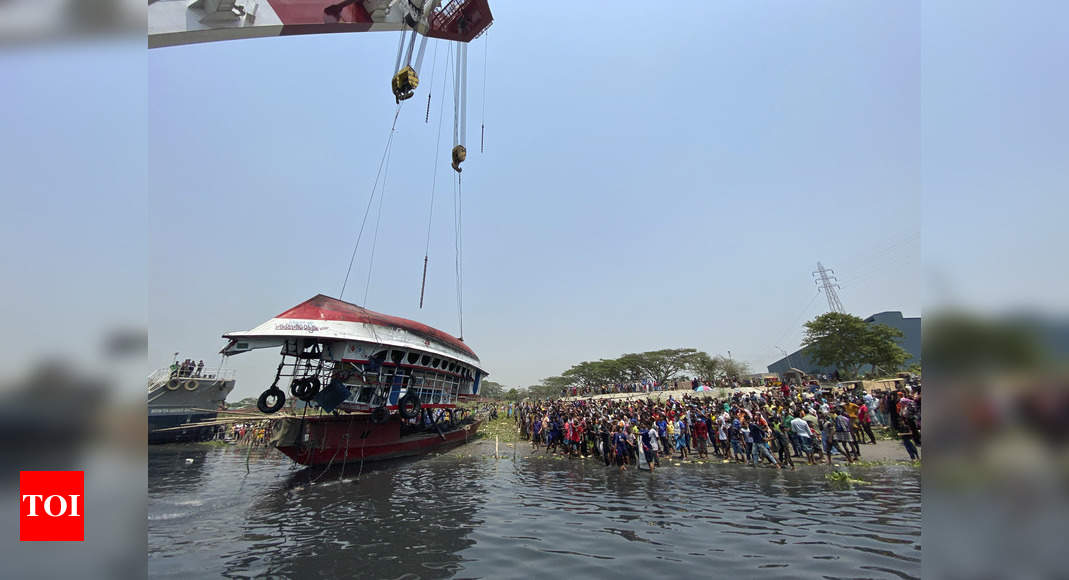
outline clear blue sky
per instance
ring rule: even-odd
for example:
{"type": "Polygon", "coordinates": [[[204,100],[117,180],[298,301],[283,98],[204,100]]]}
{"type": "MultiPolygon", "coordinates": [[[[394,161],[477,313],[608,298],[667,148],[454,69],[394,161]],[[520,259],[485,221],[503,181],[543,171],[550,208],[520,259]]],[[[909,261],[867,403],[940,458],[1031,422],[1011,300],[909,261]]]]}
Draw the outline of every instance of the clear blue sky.
{"type": "MultiPolygon", "coordinates": [[[[818,260],[838,271],[845,308],[862,317],[884,309],[920,314],[921,110],[920,21],[917,3],[785,3],[764,11],[749,2],[697,3],[688,28],[666,15],[641,18],[642,4],[603,11],[579,2],[555,18],[541,4],[498,2],[488,40],[485,112],[486,154],[478,154],[485,47],[482,39],[470,47],[469,159],[464,175],[465,340],[478,352],[495,381],[524,387],[581,361],[664,347],[693,347],[747,361],[757,371],[799,343],[802,323],[825,310],[810,275],[818,260]]],[[[337,296],[392,118],[393,104],[388,87],[397,36],[385,33],[264,39],[153,50],[149,52],[150,359],[164,365],[174,350],[197,358],[215,356],[223,331],[247,329],[319,292],[337,296]]],[[[367,307],[458,332],[454,284],[450,169],[440,162],[425,309],[417,305],[434,159],[435,122],[443,91],[444,43],[433,85],[432,124],[423,123],[430,68],[425,64],[419,93],[402,111],[391,162],[367,307]]],[[[241,375],[236,395],[255,395],[270,381],[275,353],[232,358],[241,375]]],[[[364,243],[345,298],[362,304],[369,244],[364,243]]],[[[447,101],[442,160],[447,156],[452,118],[447,101]]]]}

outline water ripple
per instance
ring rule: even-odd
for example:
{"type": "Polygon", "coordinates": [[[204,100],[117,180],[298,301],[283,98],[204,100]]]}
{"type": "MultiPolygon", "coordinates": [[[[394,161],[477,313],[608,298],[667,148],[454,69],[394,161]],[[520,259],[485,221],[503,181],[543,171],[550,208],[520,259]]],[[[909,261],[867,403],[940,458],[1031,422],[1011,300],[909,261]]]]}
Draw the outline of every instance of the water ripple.
{"type": "Polygon", "coordinates": [[[916,578],[920,576],[921,505],[919,472],[911,469],[858,469],[856,474],[871,484],[855,490],[830,487],[819,468],[788,472],[746,469],[732,465],[683,465],[650,473],[607,469],[595,462],[563,461],[540,457],[503,461],[452,454],[343,471],[297,470],[277,452],[246,454],[240,450],[166,446],[149,453],[149,574],[155,577],[316,577],[361,576],[388,578],[527,578],[532,568],[559,576],[602,577],[626,573],[646,575],[692,574],[697,563],[737,577],[847,577],[916,578]]]}

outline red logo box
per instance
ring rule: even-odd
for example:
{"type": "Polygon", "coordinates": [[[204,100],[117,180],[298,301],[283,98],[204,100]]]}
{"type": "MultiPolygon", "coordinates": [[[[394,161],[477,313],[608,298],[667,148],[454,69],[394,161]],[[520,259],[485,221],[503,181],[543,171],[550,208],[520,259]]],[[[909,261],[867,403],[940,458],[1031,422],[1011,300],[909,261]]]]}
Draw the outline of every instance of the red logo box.
{"type": "Polygon", "coordinates": [[[20,476],[20,541],[84,541],[84,471],[21,471],[20,476]]]}

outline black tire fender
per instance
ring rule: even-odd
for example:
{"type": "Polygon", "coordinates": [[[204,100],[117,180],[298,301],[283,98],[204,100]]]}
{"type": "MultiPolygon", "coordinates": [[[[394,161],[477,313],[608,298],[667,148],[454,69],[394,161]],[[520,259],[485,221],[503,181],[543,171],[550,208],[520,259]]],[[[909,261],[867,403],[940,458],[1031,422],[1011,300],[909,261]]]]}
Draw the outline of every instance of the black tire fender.
{"type": "Polygon", "coordinates": [[[421,405],[421,401],[416,393],[409,391],[398,403],[398,413],[405,419],[411,419],[419,416],[421,405]]]}
{"type": "Polygon", "coordinates": [[[273,386],[262,393],[259,398],[257,404],[257,408],[262,412],[266,414],[272,414],[278,411],[284,406],[286,399],[284,392],[280,389],[273,386]],[[268,401],[273,398],[275,403],[269,405],[268,401]]]}

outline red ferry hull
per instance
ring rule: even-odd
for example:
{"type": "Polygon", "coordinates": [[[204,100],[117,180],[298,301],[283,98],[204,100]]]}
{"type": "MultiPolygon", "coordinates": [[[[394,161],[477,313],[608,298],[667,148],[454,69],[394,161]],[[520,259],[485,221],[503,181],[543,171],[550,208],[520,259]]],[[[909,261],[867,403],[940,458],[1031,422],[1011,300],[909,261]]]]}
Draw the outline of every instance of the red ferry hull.
{"type": "Polygon", "coordinates": [[[336,416],[319,416],[307,419],[287,418],[278,420],[273,428],[271,441],[274,446],[299,464],[310,466],[381,460],[419,455],[465,443],[474,438],[482,421],[460,425],[450,430],[444,426],[442,435],[435,430],[401,436],[401,424],[397,416],[391,416],[387,423],[379,424],[371,423],[369,415],[340,415],[336,416]]]}

